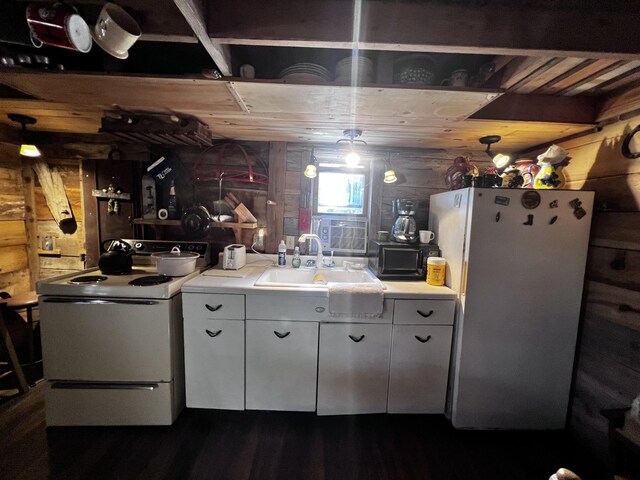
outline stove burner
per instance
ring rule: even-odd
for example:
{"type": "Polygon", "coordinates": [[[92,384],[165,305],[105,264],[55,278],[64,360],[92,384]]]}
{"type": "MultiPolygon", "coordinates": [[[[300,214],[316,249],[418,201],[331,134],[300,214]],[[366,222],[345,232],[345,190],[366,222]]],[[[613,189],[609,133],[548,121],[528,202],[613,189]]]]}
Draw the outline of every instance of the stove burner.
{"type": "Polygon", "coordinates": [[[157,276],[147,276],[138,278],[133,280],[129,282],[129,285],[138,286],[150,286],[162,284],[171,281],[171,277],[163,275],[157,276]]]}
{"type": "Polygon", "coordinates": [[[106,276],[96,275],[90,276],[92,275],[86,275],[88,276],[83,276],[72,278],[74,279],[69,280],[70,283],[81,284],[98,283],[106,280],[109,278],[106,276]]]}

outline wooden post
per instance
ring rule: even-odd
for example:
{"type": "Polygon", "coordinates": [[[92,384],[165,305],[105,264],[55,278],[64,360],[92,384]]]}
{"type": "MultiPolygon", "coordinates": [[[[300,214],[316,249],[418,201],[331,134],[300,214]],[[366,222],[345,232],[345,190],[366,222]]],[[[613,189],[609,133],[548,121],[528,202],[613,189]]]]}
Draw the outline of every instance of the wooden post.
{"type": "Polygon", "coordinates": [[[35,285],[40,276],[40,271],[38,251],[38,239],[36,219],[35,179],[32,167],[32,160],[26,158],[22,158],[22,175],[25,209],[24,217],[26,234],[27,241],[26,245],[29,271],[29,284],[31,290],[35,290],[35,285]]]}
{"type": "Polygon", "coordinates": [[[269,154],[269,181],[267,202],[267,235],[265,239],[265,253],[276,253],[279,243],[283,236],[284,228],[285,179],[286,175],[286,154],[287,142],[271,142],[269,154]]]}
{"type": "Polygon", "coordinates": [[[85,268],[97,267],[100,254],[99,235],[99,225],[97,199],[92,196],[92,189],[97,188],[96,175],[96,169],[95,160],[83,160],[80,164],[80,184],[82,192],[83,212],[83,220],[85,236],[85,268]]]}

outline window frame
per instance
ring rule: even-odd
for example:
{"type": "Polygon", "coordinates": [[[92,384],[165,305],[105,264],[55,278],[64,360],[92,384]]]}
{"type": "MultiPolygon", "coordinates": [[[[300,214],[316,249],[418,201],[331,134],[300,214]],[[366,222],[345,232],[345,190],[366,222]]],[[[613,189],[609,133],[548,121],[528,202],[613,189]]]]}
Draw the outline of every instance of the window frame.
{"type": "Polygon", "coordinates": [[[371,174],[369,162],[362,162],[363,168],[351,168],[344,165],[336,164],[335,166],[317,165],[317,174],[313,183],[313,207],[312,211],[314,216],[338,216],[358,218],[363,217],[369,219],[370,201],[369,195],[371,174]],[[362,214],[338,213],[327,213],[318,211],[319,178],[321,172],[353,174],[360,174],[364,175],[363,210],[362,214]]]}

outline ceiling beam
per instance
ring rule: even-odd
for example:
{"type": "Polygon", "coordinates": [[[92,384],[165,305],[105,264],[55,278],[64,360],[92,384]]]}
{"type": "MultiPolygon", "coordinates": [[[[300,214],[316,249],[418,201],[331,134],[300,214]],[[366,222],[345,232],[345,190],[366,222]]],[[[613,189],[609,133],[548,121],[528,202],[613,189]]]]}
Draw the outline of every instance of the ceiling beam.
{"type": "Polygon", "coordinates": [[[595,124],[596,120],[597,98],[585,96],[550,96],[546,95],[506,93],[487,105],[470,117],[472,119],[479,119],[509,121],[523,121],[595,124]]]}
{"type": "Polygon", "coordinates": [[[206,6],[204,0],[174,0],[175,5],[180,11],[198,39],[209,54],[223,76],[232,76],[230,51],[228,45],[223,45],[209,37],[206,26],[206,6]]]}
{"type": "MultiPolygon", "coordinates": [[[[427,51],[431,52],[559,57],[567,56],[593,58],[637,59],[640,52],[640,13],[636,10],[626,11],[597,11],[593,9],[545,9],[530,5],[470,5],[416,2],[390,2],[382,0],[363,1],[358,47],[362,49],[401,51],[427,51]]],[[[208,34],[215,42],[232,44],[329,48],[353,48],[353,3],[340,0],[280,0],[264,8],[262,0],[245,0],[239,9],[237,1],[225,0],[210,1],[211,7],[208,12],[208,34]]]]}

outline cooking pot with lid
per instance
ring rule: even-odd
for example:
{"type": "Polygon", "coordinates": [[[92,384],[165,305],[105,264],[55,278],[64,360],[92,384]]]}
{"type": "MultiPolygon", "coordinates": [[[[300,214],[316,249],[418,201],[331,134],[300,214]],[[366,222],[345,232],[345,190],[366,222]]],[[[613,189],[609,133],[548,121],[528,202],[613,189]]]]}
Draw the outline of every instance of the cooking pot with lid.
{"type": "Polygon", "coordinates": [[[158,275],[175,276],[184,276],[196,271],[196,261],[200,254],[193,252],[182,252],[178,246],[174,246],[170,252],[161,252],[152,254],[152,257],[156,259],[156,264],[158,275]]]}
{"type": "Polygon", "coordinates": [[[131,273],[133,262],[132,256],[133,252],[132,248],[126,241],[114,239],[115,240],[109,240],[103,243],[103,247],[106,251],[99,257],[98,265],[101,272],[106,275],[118,275],[131,273]]]}

